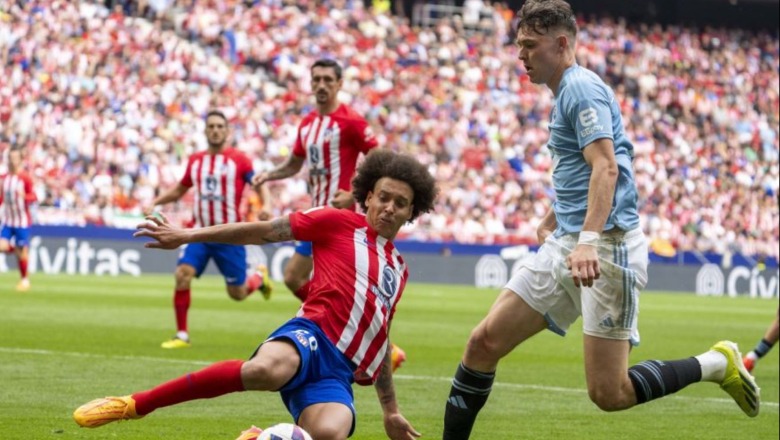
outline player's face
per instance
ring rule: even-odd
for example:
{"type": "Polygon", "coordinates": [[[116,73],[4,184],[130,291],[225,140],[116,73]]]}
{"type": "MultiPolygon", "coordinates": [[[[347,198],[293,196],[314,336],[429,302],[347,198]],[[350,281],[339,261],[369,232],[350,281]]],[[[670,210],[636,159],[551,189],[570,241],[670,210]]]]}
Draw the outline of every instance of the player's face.
{"type": "Polygon", "coordinates": [[[317,66],[312,69],[311,74],[311,85],[312,91],[315,95],[317,104],[322,106],[332,104],[336,100],[338,92],[342,85],[342,80],[338,79],[334,68],[317,66]]]}
{"type": "Polygon", "coordinates": [[[522,63],[532,83],[539,84],[547,84],[558,69],[563,61],[564,51],[561,46],[561,42],[560,38],[554,29],[549,30],[546,34],[540,34],[529,28],[519,27],[517,36],[516,44],[519,49],[518,58],[522,63]]]}
{"type": "Polygon", "coordinates": [[[206,124],[206,136],[210,147],[222,147],[226,142],[228,131],[226,122],[222,117],[215,115],[207,117],[206,124]]]}
{"type": "Polygon", "coordinates": [[[15,172],[21,168],[22,160],[22,156],[19,151],[13,150],[15,151],[9,151],[8,157],[9,163],[9,169],[15,172]]]}
{"type": "Polygon", "coordinates": [[[370,226],[381,236],[388,239],[393,239],[404,224],[410,220],[413,210],[413,191],[410,185],[405,182],[387,177],[383,177],[376,182],[373,191],[369,192],[366,200],[367,212],[367,220],[370,226]]]}

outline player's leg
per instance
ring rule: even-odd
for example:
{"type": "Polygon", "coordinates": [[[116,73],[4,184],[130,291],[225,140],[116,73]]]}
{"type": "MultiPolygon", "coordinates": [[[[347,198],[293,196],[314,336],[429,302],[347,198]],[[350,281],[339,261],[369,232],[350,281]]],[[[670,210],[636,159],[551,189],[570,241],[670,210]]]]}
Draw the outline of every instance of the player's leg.
{"type": "Polygon", "coordinates": [[[25,244],[23,245],[18,242],[15,251],[17,257],[18,265],[20,273],[20,280],[17,285],[16,290],[21,291],[27,291],[31,288],[30,282],[28,276],[28,269],[29,247],[25,244]]]}
{"type": "Polygon", "coordinates": [[[630,345],[639,343],[637,320],[639,305],[639,293],[647,281],[647,245],[643,235],[636,230],[622,236],[604,239],[599,247],[602,277],[590,288],[583,289],[581,294],[584,340],[584,358],[589,396],[604,411],[615,411],[624,409],[675,393],[691,384],[703,381],[716,382],[731,395],[746,414],[753,417],[758,413],[759,391],[753,380],[744,369],[736,344],[725,341],[716,344],[711,350],[694,357],[668,361],[648,360],[627,368],[630,345]]]}
{"type": "Polygon", "coordinates": [[[270,281],[267,273],[267,269],[264,265],[258,266],[257,270],[247,277],[246,268],[246,249],[244,245],[208,244],[215,262],[226,283],[226,290],[230,297],[237,301],[244,300],[256,290],[260,290],[266,300],[269,298],[271,293],[270,281]]]}
{"type": "Polygon", "coordinates": [[[9,253],[14,251],[14,247],[11,245],[11,241],[13,234],[13,230],[11,227],[4,225],[0,229],[0,252],[5,253],[9,253]]]}
{"type": "Polygon", "coordinates": [[[76,409],[73,415],[74,419],[80,426],[94,428],[114,421],[140,418],[158,409],[188,401],[215,397],[234,392],[249,390],[278,390],[291,381],[296,374],[301,363],[301,358],[297,349],[289,340],[275,340],[264,343],[249,361],[233,360],[218,362],[198,371],[187,374],[159,385],[151,389],[120,397],[108,397],[91,401],[76,409]]]}
{"type": "Polygon", "coordinates": [[[354,416],[352,410],[347,406],[341,403],[328,402],[315,404],[308,406],[301,414],[296,423],[309,433],[313,438],[325,440],[344,440],[348,438],[353,425],[354,416]]]}
{"type": "Polygon", "coordinates": [[[161,347],[166,349],[183,348],[189,347],[191,343],[188,327],[188,313],[191,303],[191,283],[193,278],[200,276],[205,269],[210,257],[207,247],[201,243],[193,243],[185,246],[181,251],[175,272],[175,287],[173,301],[177,330],[175,337],[162,343],[161,347]]]}
{"type": "Polygon", "coordinates": [[[743,362],[746,369],[750,372],[752,372],[756,362],[768,353],[773,347],[777,343],[780,332],[780,308],[778,314],[767,329],[761,341],[744,357],[743,362]]]}
{"type": "Polygon", "coordinates": [[[486,402],[490,392],[499,360],[521,343],[546,328],[563,335],[570,324],[579,316],[579,312],[565,291],[555,279],[554,269],[562,266],[564,260],[559,249],[544,244],[535,256],[526,259],[507,284],[482,322],[472,331],[461,363],[457,368],[448,400],[446,404],[443,440],[468,439],[479,411],[486,402]]]}
{"type": "Polygon", "coordinates": [[[19,271],[20,271],[20,280],[16,287],[16,290],[21,291],[26,291],[30,289],[30,283],[28,277],[29,236],[29,228],[13,228],[12,232],[15,238],[15,247],[14,251],[17,258],[19,271]]]}
{"type": "Polygon", "coordinates": [[[284,281],[286,285],[302,302],[308,297],[308,291],[311,273],[313,269],[312,248],[311,242],[297,242],[295,252],[292,257],[288,260],[284,270],[284,281]]]}
{"type": "Polygon", "coordinates": [[[487,315],[471,333],[461,362],[457,368],[446,405],[443,440],[468,439],[477,415],[487,401],[492,385],[499,360],[506,355],[520,343],[541,331],[547,326],[543,315],[533,309],[519,296],[511,290],[504,288],[487,315]]]}
{"type": "Polygon", "coordinates": [[[294,319],[289,322],[291,331],[275,332],[276,337],[284,338],[295,347],[300,356],[300,364],[297,374],[280,389],[282,400],[296,423],[302,427],[316,439],[333,439],[344,440],[351,434],[355,425],[354,400],[351,384],[352,370],[353,366],[315,324],[303,319],[294,319]]]}

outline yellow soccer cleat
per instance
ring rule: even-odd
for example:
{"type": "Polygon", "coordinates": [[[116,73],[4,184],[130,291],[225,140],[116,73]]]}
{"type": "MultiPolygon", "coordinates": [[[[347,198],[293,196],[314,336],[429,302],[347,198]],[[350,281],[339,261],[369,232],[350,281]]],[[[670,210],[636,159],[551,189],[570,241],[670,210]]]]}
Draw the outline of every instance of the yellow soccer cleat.
{"type": "Polygon", "coordinates": [[[406,360],[406,354],[401,348],[394,344],[391,344],[391,359],[392,371],[395,372],[406,360]]]}
{"type": "Polygon", "coordinates": [[[31,286],[29,280],[30,279],[24,278],[17,283],[16,287],[16,291],[23,292],[29,291],[31,286]]]}
{"type": "Polygon", "coordinates": [[[242,431],[240,436],[235,440],[256,440],[263,431],[263,430],[253,425],[252,427],[246,430],[242,431]]]}
{"type": "Polygon", "coordinates": [[[732,397],[745,414],[752,418],[758,415],[760,407],[760,389],[751,375],[743,365],[742,356],[736,344],[730,341],[720,341],[710,349],[721,353],[726,356],[727,361],[727,365],[723,381],[721,382],[720,387],[732,397]]]}
{"type": "Polygon", "coordinates": [[[136,419],[143,417],[138,415],[135,408],[136,401],[130,396],[125,396],[121,397],[108,397],[96,399],[81,406],[74,411],[73,418],[80,427],[93,428],[101,426],[114,421],[136,419]]]}
{"type": "Polygon", "coordinates": [[[191,342],[187,340],[182,339],[178,337],[171,338],[172,339],[165,341],[161,344],[161,348],[168,349],[172,349],[187,348],[191,347],[191,342]]]}
{"type": "Polygon", "coordinates": [[[259,288],[259,290],[265,300],[270,299],[273,289],[273,285],[269,275],[268,269],[265,265],[261,264],[257,268],[258,272],[262,273],[262,283],[259,288]]]}

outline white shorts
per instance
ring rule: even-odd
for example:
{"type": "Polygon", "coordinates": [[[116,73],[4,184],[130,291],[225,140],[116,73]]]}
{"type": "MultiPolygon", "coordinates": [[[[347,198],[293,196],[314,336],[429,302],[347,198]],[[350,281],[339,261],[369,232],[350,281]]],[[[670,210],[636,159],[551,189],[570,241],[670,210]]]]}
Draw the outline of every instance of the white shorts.
{"type": "Polygon", "coordinates": [[[566,264],[566,258],[576,245],[579,234],[571,234],[557,238],[550,236],[539,249],[538,253],[525,259],[505,287],[516,293],[532,308],[545,316],[550,330],[564,336],[570,325],[582,314],[583,320],[583,333],[609,339],[629,340],[633,346],[639,344],[639,336],[637,322],[640,290],[647,284],[648,247],[646,239],[640,228],[628,232],[618,231],[602,233],[598,248],[601,275],[592,287],[577,288],[574,284],[571,273],[566,264]]]}

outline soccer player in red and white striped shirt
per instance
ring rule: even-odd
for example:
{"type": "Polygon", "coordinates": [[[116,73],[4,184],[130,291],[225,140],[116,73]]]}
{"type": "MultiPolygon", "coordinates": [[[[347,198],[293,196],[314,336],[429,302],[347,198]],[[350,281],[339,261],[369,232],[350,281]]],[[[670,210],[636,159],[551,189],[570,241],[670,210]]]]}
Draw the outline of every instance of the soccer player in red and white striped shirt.
{"type": "Polygon", "coordinates": [[[421,436],[399,411],[393,386],[389,334],[392,320],[408,278],[408,271],[403,258],[392,242],[403,224],[432,209],[436,193],[434,179],[423,165],[412,157],[378,149],[369,154],[352,181],[354,197],[367,214],[362,215],[350,210],[318,207],[270,221],[224,225],[192,230],[174,228],[163,219],[150,216],[135,235],[153,238],[145,247],[171,249],[186,243],[216,242],[237,244],[262,244],[296,239],[312,241],[315,266],[310,294],[295,317],[274,332],[261,344],[248,361],[238,360],[220,362],[147,390],[127,396],[98,399],[83,405],[74,412],[74,420],[83,427],[96,427],[116,420],[140,418],[159,408],[201,398],[210,398],[233,392],[249,390],[279,391],[292,419],[316,439],[342,440],[351,435],[356,418],[351,385],[354,369],[361,368],[372,378],[382,408],[386,435],[394,440],[415,438],[421,436]]]}
{"type": "MultiPolygon", "coordinates": [[[[251,183],[254,173],[251,161],[246,155],[235,149],[226,147],[229,131],[225,115],[221,111],[213,110],[207,114],[205,131],[209,146],[207,150],[193,154],[188,161],[185,173],[178,185],[155,199],[153,205],[161,205],[177,201],[191,188],[195,188],[195,203],[193,217],[195,228],[242,222],[239,209],[245,186],[251,183]]],[[[271,295],[271,284],[265,266],[258,267],[257,271],[247,278],[246,269],[246,250],[243,246],[209,243],[197,243],[182,248],[175,272],[176,285],[174,295],[174,305],[177,327],[177,333],[173,338],[162,343],[162,348],[185,348],[191,345],[187,322],[188,312],[191,300],[191,281],[202,274],[210,259],[214,260],[225,280],[227,292],[233,300],[243,300],[258,288],[266,299],[271,295]]],[[[146,208],[146,215],[150,214],[154,209],[146,208]]]]}
{"type": "MultiPolygon", "coordinates": [[[[314,206],[331,206],[337,208],[355,210],[355,202],[351,194],[350,181],[354,175],[359,155],[367,153],[378,145],[377,141],[365,119],[346,104],[340,103],[337,96],[343,82],[341,66],[333,60],[323,59],[315,62],[311,68],[311,87],[316,99],[316,110],[308,114],[300,123],[292,153],[282,165],[269,172],[257,174],[252,184],[259,185],[267,181],[283,179],[295,175],[302,169],[304,162],[308,162],[309,176],[308,183],[314,206]]],[[[310,285],[309,281],[313,268],[311,242],[298,242],[296,251],[285,266],[284,279],[287,286],[302,302],[307,298],[310,285]]]]}
{"type": "Polygon", "coordinates": [[[29,228],[32,224],[29,207],[37,198],[33,190],[33,184],[29,175],[22,170],[23,155],[20,149],[11,149],[8,153],[8,173],[0,178],[0,215],[2,215],[2,229],[0,233],[0,251],[5,253],[14,252],[18,259],[18,263],[21,279],[15,288],[19,291],[26,291],[30,289],[30,284],[27,273],[29,242],[29,228]],[[10,244],[13,238],[14,244],[10,244]]]}

